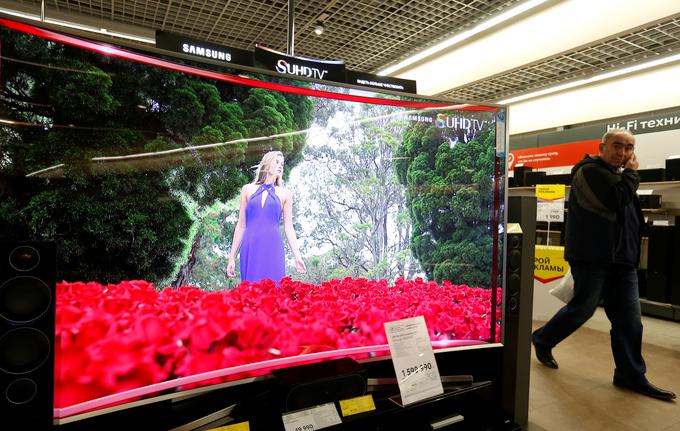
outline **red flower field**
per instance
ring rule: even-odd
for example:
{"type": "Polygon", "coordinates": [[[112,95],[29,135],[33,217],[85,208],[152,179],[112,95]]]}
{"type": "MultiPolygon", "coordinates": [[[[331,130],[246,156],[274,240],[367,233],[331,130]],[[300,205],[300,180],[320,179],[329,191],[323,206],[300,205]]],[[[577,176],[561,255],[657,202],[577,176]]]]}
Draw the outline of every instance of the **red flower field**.
{"type": "MultiPolygon", "coordinates": [[[[373,281],[349,278],[313,285],[284,278],[279,289],[269,280],[258,283],[242,283],[236,290],[208,292],[189,286],[158,291],[147,281],[125,281],[118,284],[103,285],[93,282],[62,282],[57,285],[57,301],[55,393],[55,407],[64,407],[127,390],[177,378],[245,364],[307,353],[387,344],[383,323],[423,315],[432,340],[491,340],[491,290],[451,284],[398,279],[392,285],[386,280],[373,281]]],[[[502,294],[498,289],[496,303],[500,304],[502,294]]],[[[200,384],[217,383],[214,379],[200,384]]]]}

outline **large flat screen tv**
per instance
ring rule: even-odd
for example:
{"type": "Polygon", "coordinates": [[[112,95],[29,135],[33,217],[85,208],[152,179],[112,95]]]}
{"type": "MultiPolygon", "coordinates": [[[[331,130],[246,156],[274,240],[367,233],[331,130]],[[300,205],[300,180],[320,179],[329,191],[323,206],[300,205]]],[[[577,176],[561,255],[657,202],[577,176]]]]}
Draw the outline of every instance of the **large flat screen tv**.
{"type": "Polygon", "coordinates": [[[383,323],[423,314],[436,352],[498,343],[501,335],[506,131],[504,107],[451,102],[233,69],[126,50],[2,19],[0,73],[0,237],[4,240],[42,240],[56,243],[55,416],[62,418],[137,399],[265,375],[272,369],[348,356],[358,359],[389,357],[383,323]],[[274,162],[259,169],[266,183],[281,176],[282,182],[268,188],[252,183],[265,154],[274,162]],[[233,277],[228,277],[230,254],[234,257],[233,277]],[[239,252],[231,254],[232,242],[240,246],[239,252]]]}

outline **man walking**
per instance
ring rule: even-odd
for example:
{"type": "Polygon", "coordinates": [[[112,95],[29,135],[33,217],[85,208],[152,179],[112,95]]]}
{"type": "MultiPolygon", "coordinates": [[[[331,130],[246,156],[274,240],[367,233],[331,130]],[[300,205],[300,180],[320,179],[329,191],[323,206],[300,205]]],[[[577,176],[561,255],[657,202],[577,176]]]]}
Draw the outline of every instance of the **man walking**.
{"type": "Polygon", "coordinates": [[[569,262],[574,280],[574,298],[556,313],[547,323],[531,335],[537,358],[543,365],[557,369],[558,365],[551,352],[553,348],[592,317],[601,299],[610,324],[611,347],[615,364],[613,384],[657,399],[671,400],[676,397],[674,393],[654,386],[645,378],[646,366],[641,352],[643,331],[636,270],[640,252],[640,241],[644,227],[644,220],[636,193],[639,184],[638,163],[634,150],[636,138],[627,129],[612,129],[604,135],[599,148],[600,154],[596,157],[587,156],[572,168],[573,179],[568,204],[568,213],[565,237],[565,259],[569,262]]]}

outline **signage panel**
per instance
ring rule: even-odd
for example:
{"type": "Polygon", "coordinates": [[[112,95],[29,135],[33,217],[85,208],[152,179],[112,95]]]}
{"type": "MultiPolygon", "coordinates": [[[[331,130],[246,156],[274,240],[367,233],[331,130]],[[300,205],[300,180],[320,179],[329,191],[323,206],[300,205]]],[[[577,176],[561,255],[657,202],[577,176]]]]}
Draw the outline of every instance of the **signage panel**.
{"type": "Polygon", "coordinates": [[[201,59],[210,59],[223,62],[246,66],[253,66],[253,54],[249,51],[243,50],[215,44],[190,38],[172,33],[156,30],[156,46],[157,48],[197,57],[201,59]]]}
{"type": "Polygon", "coordinates": [[[347,83],[380,89],[416,94],[417,90],[416,85],[416,81],[412,80],[403,79],[383,76],[362,72],[347,70],[347,83]]]}
{"type": "Polygon", "coordinates": [[[291,56],[259,46],[257,46],[254,53],[255,65],[273,71],[284,74],[308,78],[318,80],[324,80],[340,82],[346,82],[346,73],[344,61],[327,61],[291,56]]]}

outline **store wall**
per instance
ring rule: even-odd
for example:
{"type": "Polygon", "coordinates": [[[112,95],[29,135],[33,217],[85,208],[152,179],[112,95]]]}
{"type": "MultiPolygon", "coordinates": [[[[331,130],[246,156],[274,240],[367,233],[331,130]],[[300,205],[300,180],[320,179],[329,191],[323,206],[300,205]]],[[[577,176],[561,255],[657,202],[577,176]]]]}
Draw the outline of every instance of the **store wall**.
{"type": "Polygon", "coordinates": [[[564,127],[600,120],[675,107],[680,104],[680,62],[648,71],[641,72],[623,77],[525,101],[510,105],[509,114],[509,132],[511,136],[531,132],[564,127]]]}

